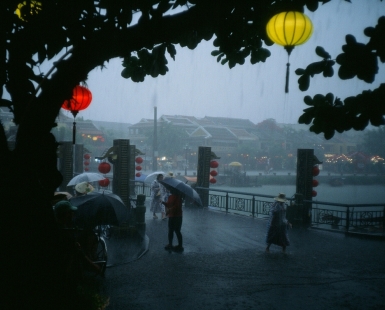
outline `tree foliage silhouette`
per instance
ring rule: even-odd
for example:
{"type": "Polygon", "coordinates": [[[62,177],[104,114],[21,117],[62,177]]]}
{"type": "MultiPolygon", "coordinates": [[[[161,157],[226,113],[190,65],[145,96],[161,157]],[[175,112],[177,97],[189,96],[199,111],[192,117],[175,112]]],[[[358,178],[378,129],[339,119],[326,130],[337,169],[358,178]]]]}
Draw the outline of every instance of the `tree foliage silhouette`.
{"type": "MultiPolygon", "coordinates": [[[[285,9],[303,11],[305,6],[312,11],[316,11],[320,3],[326,3],[330,0],[226,0],[62,0],[38,1],[24,0],[1,0],[0,5],[0,50],[2,54],[0,61],[0,106],[9,108],[14,114],[14,122],[18,127],[14,149],[9,149],[4,128],[0,125],[0,193],[4,210],[1,220],[1,227],[12,237],[6,238],[3,245],[2,266],[8,272],[2,273],[4,304],[11,300],[15,308],[41,308],[41,296],[44,291],[46,308],[60,308],[57,302],[63,295],[57,244],[55,237],[56,230],[50,200],[62,179],[57,169],[57,144],[50,132],[56,125],[55,121],[63,101],[71,97],[72,89],[82,81],[86,81],[88,73],[96,67],[101,67],[111,59],[119,57],[123,59],[122,76],[136,82],[143,81],[146,76],[156,77],[168,73],[166,54],[177,60],[175,45],[195,49],[202,40],[214,39],[215,50],[211,53],[220,62],[231,67],[243,64],[249,56],[251,64],[267,61],[270,54],[268,48],[271,44],[265,33],[265,26],[270,17],[285,9]],[[16,293],[30,299],[14,298],[16,293]],[[46,72],[41,71],[50,64],[51,69],[46,72]]],[[[329,95],[304,99],[312,107],[306,111],[299,121],[309,124],[313,120],[312,131],[331,137],[335,130],[364,129],[369,121],[375,125],[383,124],[384,104],[384,85],[377,90],[340,101],[329,95]],[[333,115],[332,125],[328,125],[327,115],[333,115]],[[344,116],[342,126],[340,115],[344,116]]],[[[377,27],[366,31],[372,40],[365,47],[348,37],[345,51],[335,61],[340,64],[339,78],[349,78],[356,76],[370,82],[375,72],[376,57],[384,62],[383,35],[383,21],[377,27]],[[357,63],[354,53],[360,53],[359,66],[355,67],[357,63]]],[[[322,70],[316,65],[299,72],[305,88],[308,77],[320,71],[328,76],[332,75],[332,62],[326,53],[318,48],[318,53],[324,60],[322,70]]]]}

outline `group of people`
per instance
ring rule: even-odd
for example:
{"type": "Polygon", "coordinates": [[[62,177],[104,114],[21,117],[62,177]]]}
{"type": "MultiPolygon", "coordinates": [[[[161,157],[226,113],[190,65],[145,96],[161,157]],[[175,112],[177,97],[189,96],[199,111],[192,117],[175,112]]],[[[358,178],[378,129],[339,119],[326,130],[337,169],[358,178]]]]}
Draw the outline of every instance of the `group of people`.
{"type": "MultiPolygon", "coordinates": [[[[184,198],[182,193],[172,188],[173,187],[167,188],[160,183],[164,178],[163,174],[158,174],[156,178],[151,185],[151,198],[152,198],[150,210],[153,214],[153,218],[157,219],[156,213],[162,213],[162,219],[168,218],[168,243],[165,247],[166,250],[183,251],[183,238],[181,232],[183,214],[182,210],[182,206],[184,198]],[[173,240],[174,232],[178,241],[178,245],[173,246],[173,240]]],[[[274,244],[282,247],[282,251],[286,253],[286,247],[290,245],[288,230],[292,225],[286,218],[286,204],[287,200],[285,194],[279,193],[271,207],[269,213],[269,217],[266,236],[266,247],[265,252],[270,253],[270,246],[274,244]]],[[[172,175],[168,175],[167,177],[172,177],[172,175]]]]}
{"type": "MultiPolygon", "coordinates": [[[[153,218],[158,219],[156,213],[162,213],[162,220],[168,218],[168,243],[164,248],[169,251],[181,252],[184,250],[183,245],[183,238],[181,232],[183,214],[182,207],[184,196],[181,192],[171,187],[169,189],[160,183],[164,178],[163,174],[158,174],[151,185],[151,204],[150,211],[153,212],[153,218]],[[177,246],[173,246],[173,242],[174,232],[178,242],[177,246]]],[[[173,173],[169,173],[166,177],[173,177],[173,173]]]]}

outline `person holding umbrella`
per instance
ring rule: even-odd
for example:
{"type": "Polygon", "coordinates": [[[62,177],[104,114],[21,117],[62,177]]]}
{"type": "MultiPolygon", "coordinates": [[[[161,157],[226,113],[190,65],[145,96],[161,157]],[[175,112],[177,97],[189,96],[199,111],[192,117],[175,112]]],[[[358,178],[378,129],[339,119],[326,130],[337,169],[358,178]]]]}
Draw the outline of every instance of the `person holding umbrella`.
{"type": "Polygon", "coordinates": [[[182,206],[184,195],[179,191],[171,187],[170,188],[171,195],[168,198],[167,202],[162,202],[166,208],[166,214],[168,217],[168,239],[169,243],[165,247],[166,250],[172,250],[177,252],[181,252],[184,250],[183,245],[183,238],[181,233],[182,219],[183,217],[182,206]],[[177,237],[178,245],[176,246],[172,246],[174,231],[177,237]]]}

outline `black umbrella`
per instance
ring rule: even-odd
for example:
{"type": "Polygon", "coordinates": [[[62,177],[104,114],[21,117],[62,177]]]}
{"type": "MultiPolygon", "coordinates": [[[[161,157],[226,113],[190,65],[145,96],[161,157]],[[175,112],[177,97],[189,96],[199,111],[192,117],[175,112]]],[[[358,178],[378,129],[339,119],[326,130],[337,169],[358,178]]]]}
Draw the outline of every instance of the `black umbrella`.
{"type": "Polygon", "coordinates": [[[128,222],[130,213],[129,208],[127,208],[119,196],[114,194],[93,192],[88,194],[71,198],[70,201],[72,205],[79,209],[75,212],[75,224],[84,228],[93,228],[100,225],[114,225],[116,226],[124,222],[128,222]]]}
{"type": "Polygon", "coordinates": [[[199,194],[189,185],[175,178],[171,177],[167,177],[160,181],[161,185],[162,184],[167,188],[173,188],[177,190],[186,196],[192,199],[194,203],[195,203],[200,206],[202,206],[202,203],[199,194]]]}

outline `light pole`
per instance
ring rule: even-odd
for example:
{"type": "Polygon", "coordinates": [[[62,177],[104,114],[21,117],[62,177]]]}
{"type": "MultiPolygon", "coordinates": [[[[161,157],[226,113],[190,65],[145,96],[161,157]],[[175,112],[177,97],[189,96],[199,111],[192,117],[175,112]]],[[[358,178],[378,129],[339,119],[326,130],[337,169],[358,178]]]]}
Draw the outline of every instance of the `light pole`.
{"type": "Polygon", "coordinates": [[[188,144],[189,143],[187,143],[184,148],[185,152],[185,176],[187,176],[187,169],[188,161],[187,154],[188,156],[188,151],[191,150],[191,149],[188,144]]]}

